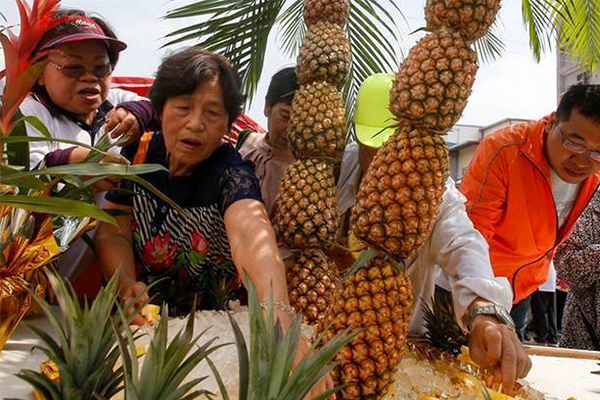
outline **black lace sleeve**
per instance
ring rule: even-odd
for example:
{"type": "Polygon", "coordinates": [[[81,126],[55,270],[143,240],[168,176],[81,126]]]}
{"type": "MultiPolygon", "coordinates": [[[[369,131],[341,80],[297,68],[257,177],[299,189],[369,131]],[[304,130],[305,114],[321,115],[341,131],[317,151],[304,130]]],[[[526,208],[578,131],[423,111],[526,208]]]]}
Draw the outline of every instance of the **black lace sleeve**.
{"type": "Polygon", "coordinates": [[[221,195],[220,208],[223,215],[229,206],[240,200],[247,199],[254,199],[262,202],[262,199],[259,180],[256,176],[252,163],[243,160],[237,151],[231,148],[228,164],[223,173],[220,180],[221,195]]]}

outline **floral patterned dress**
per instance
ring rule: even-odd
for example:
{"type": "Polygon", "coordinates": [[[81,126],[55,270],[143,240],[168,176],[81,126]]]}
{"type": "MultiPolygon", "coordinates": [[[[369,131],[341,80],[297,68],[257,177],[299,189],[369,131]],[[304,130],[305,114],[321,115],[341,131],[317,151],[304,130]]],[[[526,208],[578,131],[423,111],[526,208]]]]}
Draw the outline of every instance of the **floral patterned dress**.
{"type": "MultiPolygon", "coordinates": [[[[227,208],[237,201],[244,199],[253,199],[261,201],[260,186],[252,165],[244,161],[236,150],[230,144],[223,144],[211,156],[196,167],[192,174],[184,177],[172,177],[166,171],[144,175],[143,178],[158,188],[184,209],[186,214],[182,214],[137,184],[123,181],[118,188],[107,194],[107,200],[119,204],[132,206],[132,236],[139,277],[151,286],[150,293],[156,304],[168,303],[170,315],[183,315],[188,313],[195,298],[198,309],[224,309],[229,301],[244,296],[243,288],[232,259],[224,222],[224,215],[227,208]]],[[[167,154],[162,134],[158,132],[151,135],[146,152],[145,163],[167,164],[167,154]]],[[[133,145],[123,150],[123,154],[131,161],[139,155],[138,146],[133,145]]]]}
{"type": "Polygon", "coordinates": [[[596,192],[587,207],[581,215],[570,237],[559,249],[554,259],[554,263],[557,270],[558,277],[569,286],[562,324],[562,335],[559,346],[587,350],[600,350],[600,192],[596,192]]]}

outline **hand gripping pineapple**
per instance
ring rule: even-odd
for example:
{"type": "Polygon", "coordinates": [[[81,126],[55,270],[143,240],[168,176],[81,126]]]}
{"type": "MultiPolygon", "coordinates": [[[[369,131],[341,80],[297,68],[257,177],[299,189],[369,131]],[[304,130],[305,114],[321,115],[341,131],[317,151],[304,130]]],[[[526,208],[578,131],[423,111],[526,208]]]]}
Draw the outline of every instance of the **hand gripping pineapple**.
{"type": "MultiPolygon", "coordinates": [[[[473,359],[481,365],[494,369],[496,376],[509,392],[516,379],[525,376],[532,365],[512,329],[510,320],[505,310],[511,305],[511,294],[506,279],[495,279],[491,268],[487,245],[481,234],[475,230],[465,211],[464,198],[458,191],[450,178],[440,182],[437,173],[447,169],[447,154],[443,149],[443,138],[435,136],[422,140],[418,130],[406,130],[407,134],[393,136],[397,123],[389,110],[389,95],[393,82],[393,75],[378,74],[367,79],[360,88],[354,121],[359,144],[359,157],[345,157],[340,176],[356,168],[359,158],[363,176],[363,193],[358,193],[353,216],[359,229],[366,229],[378,233],[378,214],[389,216],[389,223],[382,225],[381,240],[385,242],[396,228],[413,229],[405,222],[414,217],[413,223],[419,233],[419,225],[434,223],[431,232],[420,238],[422,245],[414,255],[405,259],[405,273],[412,285],[414,304],[410,305],[410,298],[402,295],[411,286],[400,282],[397,290],[388,285],[390,267],[380,268],[381,279],[374,269],[378,258],[343,284],[341,306],[336,308],[337,321],[352,321],[360,316],[363,328],[368,325],[364,342],[357,340],[338,355],[342,383],[350,383],[357,392],[346,391],[346,398],[358,398],[369,394],[371,389],[379,395],[381,386],[385,385],[396,351],[377,352],[378,342],[385,347],[391,339],[383,333],[392,328],[392,335],[407,335],[395,329],[398,322],[406,318],[411,336],[424,334],[422,301],[432,298],[435,285],[435,266],[439,266],[449,280],[457,319],[463,329],[470,330],[470,349],[473,359]],[[429,193],[442,190],[441,204],[431,204],[429,193]],[[401,302],[389,310],[392,293],[397,293],[401,302]],[[381,339],[373,339],[372,332],[381,335],[381,339]],[[380,202],[385,199],[390,200],[383,208],[380,202]],[[376,318],[368,323],[372,310],[376,318]],[[374,158],[373,153],[382,147],[374,158]],[[373,292],[380,287],[381,293],[373,292]]],[[[362,175],[358,173],[354,182],[348,180],[339,188],[340,193],[349,187],[357,187],[362,175]]]]}

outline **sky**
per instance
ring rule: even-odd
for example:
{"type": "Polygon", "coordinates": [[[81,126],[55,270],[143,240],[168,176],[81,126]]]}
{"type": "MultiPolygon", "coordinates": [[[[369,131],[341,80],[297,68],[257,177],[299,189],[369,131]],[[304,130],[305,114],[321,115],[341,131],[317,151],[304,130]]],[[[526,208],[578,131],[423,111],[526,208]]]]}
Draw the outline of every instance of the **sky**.
{"type": "MultiPolygon", "coordinates": [[[[535,63],[528,44],[528,36],[523,24],[521,14],[521,0],[503,0],[499,25],[500,37],[505,41],[506,49],[501,58],[488,64],[481,63],[471,98],[459,123],[485,126],[506,118],[536,119],[552,111],[556,106],[556,53],[545,54],[540,63],[535,63]]],[[[162,58],[176,47],[163,48],[167,33],[195,22],[190,19],[164,20],[166,12],[193,0],[64,0],[60,3],[65,7],[82,9],[100,14],[113,26],[119,38],[127,43],[128,47],[122,54],[115,75],[153,76],[162,58]]],[[[263,115],[264,98],[271,75],[283,67],[295,65],[295,60],[285,56],[279,48],[279,34],[275,29],[270,38],[265,65],[256,96],[247,109],[248,114],[264,125],[266,121],[263,115]]],[[[423,34],[409,34],[424,25],[424,0],[398,0],[397,4],[403,12],[405,20],[397,16],[402,38],[398,51],[405,55],[423,34]]],[[[15,0],[0,0],[0,11],[12,25],[19,22],[15,0]]],[[[0,66],[3,61],[0,53],[0,66]]]]}

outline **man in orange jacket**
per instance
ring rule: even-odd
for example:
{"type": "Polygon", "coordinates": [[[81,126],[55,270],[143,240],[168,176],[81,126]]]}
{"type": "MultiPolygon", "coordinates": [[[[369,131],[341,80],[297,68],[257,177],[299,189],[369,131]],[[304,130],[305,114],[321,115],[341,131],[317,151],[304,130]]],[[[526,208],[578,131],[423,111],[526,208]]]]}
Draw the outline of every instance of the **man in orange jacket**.
{"type": "Polygon", "coordinates": [[[487,137],[481,142],[461,185],[461,190],[467,198],[467,211],[475,226],[488,241],[492,266],[496,277],[507,277],[513,292],[513,307],[511,313],[519,336],[523,341],[530,295],[547,280],[549,265],[558,246],[567,238],[579,216],[600,184],[600,85],[577,85],[569,88],[562,98],[556,112],[536,122],[506,128],[487,137]]]}

